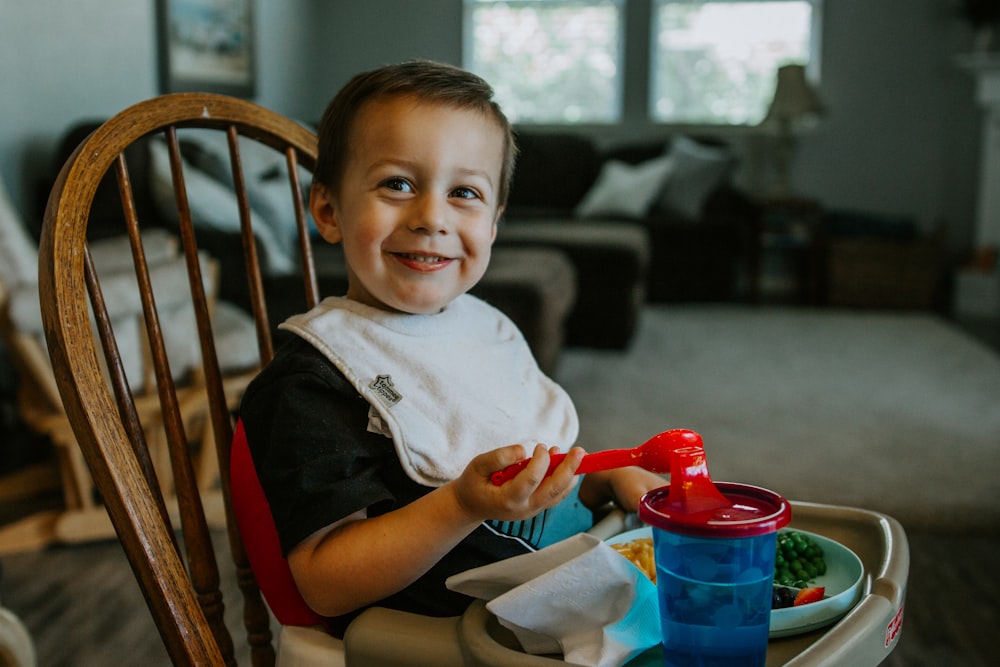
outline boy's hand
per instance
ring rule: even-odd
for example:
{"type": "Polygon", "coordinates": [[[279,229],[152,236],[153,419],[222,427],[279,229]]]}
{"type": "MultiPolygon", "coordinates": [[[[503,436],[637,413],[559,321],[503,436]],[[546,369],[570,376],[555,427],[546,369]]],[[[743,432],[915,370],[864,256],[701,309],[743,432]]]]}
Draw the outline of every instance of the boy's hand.
{"type": "Polygon", "coordinates": [[[560,503],[572,491],[577,481],[575,473],[585,453],[582,448],[573,447],[551,475],[546,476],[551,455],[557,452],[557,448],[548,449],[539,443],[535,448],[526,467],[512,479],[499,486],[491,481],[490,476],[495,472],[524,459],[526,450],[520,445],[512,445],[482,454],[473,459],[460,477],[453,482],[458,502],[469,515],[484,520],[489,519],[507,521],[514,521],[526,519],[560,503]]]}

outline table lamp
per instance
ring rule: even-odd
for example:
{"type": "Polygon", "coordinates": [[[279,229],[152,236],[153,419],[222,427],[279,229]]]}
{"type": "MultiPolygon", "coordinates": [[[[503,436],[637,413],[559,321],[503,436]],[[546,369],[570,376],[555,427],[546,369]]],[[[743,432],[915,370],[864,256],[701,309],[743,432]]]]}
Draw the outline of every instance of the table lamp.
{"type": "Polygon", "coordinates": [[[773,188],[772,194],[777,197],[787,197],[791,195],[788,176],[790,161],[795,148],[795,135],[803,125],[815,119],[825,109],[818,94],[806,78],[804,64],[786,64],[778,69],[774,95],[767,113],[760,126],[764,130],[776,134],[777,138],[774,156],[777,180],[773,188]]]}

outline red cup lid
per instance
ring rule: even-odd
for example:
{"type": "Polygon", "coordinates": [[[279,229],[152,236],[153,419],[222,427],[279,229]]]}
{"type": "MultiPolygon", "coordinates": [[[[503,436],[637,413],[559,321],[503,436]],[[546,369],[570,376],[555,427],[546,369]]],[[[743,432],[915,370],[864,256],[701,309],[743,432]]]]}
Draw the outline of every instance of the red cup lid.
{"type": "Polygon", "coordinates": [[[788,524],[791,519],[791,505],[785,498],[770,490],[750,485],[726,482],[715,482],[716,486],[733,505],[701,512],[688,512],[679,506],[671,504],[669,497],[669,485],[649,491],[641,498],[638,509],[638,517],[653,527],[673,532],[703,537],[732,538],[750,537],[774,532],[788,524]]]}

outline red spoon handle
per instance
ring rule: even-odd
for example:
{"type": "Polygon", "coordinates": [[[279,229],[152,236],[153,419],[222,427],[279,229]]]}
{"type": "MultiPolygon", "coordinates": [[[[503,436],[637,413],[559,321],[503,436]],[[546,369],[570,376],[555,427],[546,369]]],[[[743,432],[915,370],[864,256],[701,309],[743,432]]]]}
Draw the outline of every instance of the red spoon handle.
{"type": "MultiPolygon", "coordinates": [[[[512,479],[526,467],[532,458],[527,458],[510,465],[503,469],[492,473],[490,478],[494,485],[501,485],[512,479]]],[[[558,465],[565,458],[566,454],[558,453],[550,456],[550,464],[546,472],[546,476],[550,475],[558,465]]]]}
{"type": "MultiPolygon", "coordinates": [[[[632,449],[619,449],[617,450],[608,450],[587,454],[576,471],[576,474],[584,474],[597,471],[628,466],[636,464],[636,452],[632,449]]],[[[501,485],[513,478],[525,467],[531,459],[526,458],[492,474],[490,479],[496,485],[501,485]]],[[[550,463],[545,475],[549,476],[567,455],[563,453],[558,453],[550,456],[550,463]]]]}

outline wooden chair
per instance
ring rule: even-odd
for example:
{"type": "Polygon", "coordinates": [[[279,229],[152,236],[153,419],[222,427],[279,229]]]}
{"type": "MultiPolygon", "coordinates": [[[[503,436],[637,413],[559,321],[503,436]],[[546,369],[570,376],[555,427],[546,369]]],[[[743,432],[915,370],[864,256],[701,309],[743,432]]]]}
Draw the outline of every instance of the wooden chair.
{"type": "Polygon", "coordinates": [[[198,252],[199,231],[192,220],[178,135],[188,128],[210,129],[225,134],[236,196],[247,285],[257,333],[257,354],[262,365],[273,357],[272,329],[268,314],[269,285],[287,288],[288,279],[268,280],[261,268],[240,148],[249,139],[283,153],[290,205],[295,211],[302,293],[308,307],[318,303],[319,291],[298,169],[314,169],[317,137],[301,125],[249,102],[212,94],[178,93],[152,99],[127,108],[96,129],[69,157],[55,183],[46,210],[39,256],[39,290],[45,334],[58,391],[74,435],[173,662],[181,666],[234,664],[245,648],[254,665],[344,664],[370,667],[492,665],[540,666],[566,663],[521,652],[499,625],[487,633],[485,608],[476,604],[463,616],[437,618],[371,607],[352,622],[342,641],[314,627],[318,619],[302,606],[297,590],[289,590],[287,564],[278,550],[269,512],[247,452],[233,436],[237,423],[218,359],[198,252]],[[210,427],[217,454],[226,524],[225,554],[216,554],[207,515],[206,495],[196,476],[178,388],[169,369],[157,300],[152,293],[142,239],[143,222],[136,215],[125,148],[150,135],[163,135],[168,148],[178,213],[180,247],[187,263],[189,295],[196,314],[202,362],[201,374],[210,407],[210,427]],[[144,325],[155,375],[155,400],[160,410],[180,522],[175,522],[139,416],[139,400],[130,388],[109,319],[102,280],[97,276],[87,235],[89,205],[102,178],[110,169],[117,175],[135,273],[143,296],[144,325]],[[241,591],[244,632],[237,638],[225,624],[224,596],[241,591]],[[240,517],[255,541],[248,548],[240,531],[240,517]],[[220,572],[234,569],[238,583],[222,582],[220,572]],[[277,643],[271,630],[272,616],[280,623],[277,643]],[[220,568],[220,558],[230,558],[233,568],[220,568]]]}
{"type": "MultiPolygon", "coordinates": [[[[114,116],[90,135],[66,162],[50,195],[40,247],[40,300],[49,352],[65,413],[171,657],[176,664],[197,665],[233,663],[234,641],[224,623],[219,568],[205,512],[206,500],[195,471],[178,387],[172,377],[163,339],[161,315],[152,292],[141,234],[143,222],[137,218],[124,151],[131,143],[153,134],[162,134],[168,146],[178,211],[180,247],[186,261],[201,350],[203,383],[210,408],[210,427],[218,456],[218,470],[228,472],[234,413],[218,362],[198,248],[198,236],[188,202],[178,136],[187,127],[211,128],[228,136],[241,230],[246,273],[256,326],[258,355],[262,365],[273,355],[272,333],[240,156],[240,137],[251,138],[284,154],[288,168],[289,204],[296,211],[304,290],[308,305],[317,303],[318,293],[298,168],[312,169],[316,155],[316,136],[301,125],[248,102],[210,94],[174,94],[142,102],[114,116]],[[175,525],[160,479],[118,349],[87,239],[88,211],[99,182],[110,169],[117,175],[136,277],[142,294],[144,322],[155,378],[156,393],[178,506],[179,525],[175,525]]],[[[235,522],[228,521],[228,543],[244,599],[244,621],[254,665],[275,662],[269,615],[250,570],[235,522]]],[[[230,517],[228,474],[221,474],[221,496],[230,517]]]]}

